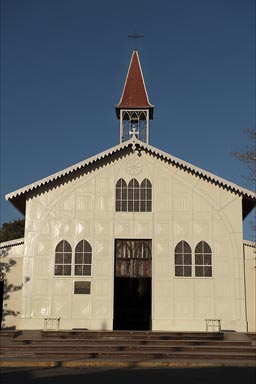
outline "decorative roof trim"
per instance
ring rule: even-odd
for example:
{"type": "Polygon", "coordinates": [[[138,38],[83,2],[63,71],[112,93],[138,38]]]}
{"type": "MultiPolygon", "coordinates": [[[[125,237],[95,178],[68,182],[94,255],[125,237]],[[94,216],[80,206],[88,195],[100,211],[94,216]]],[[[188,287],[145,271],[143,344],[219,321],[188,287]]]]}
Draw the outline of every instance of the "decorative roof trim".
{"type": "Polygon", "coordinates": [[[1,242],[0,245],[0,249],[7,248],[20,245],[23,244],[24,244],[24,238],[20,238],[18,239],[10,240],[5,242],[1,242]]]}
{"type": "Polygon", "coordinates": [[[243,240],[243,245],[246,246],[254,248],[256,248],[256,242],[254,241],[247,240],[243,240]]]}
{"type": "Polygon", "coordinates": [[[214,174],[204,170],[178,158],[156,148],[150,145],[145,145],[147,144],[142,143],[142,145],[146,150],[146,146],[151,152],[156,154],[190,172],[197,174],[199,176],[204,177],[208,180],[212,181],[217,184],[225,188],[231,189],[235,192],[240,194],[245,195],[256,200],[256,196],[254,192],[250,190],[244,188],[223,178],[219,177],[214,174]]]}
{"type": "Polygon", "coordinates": [[[153,155],[158,156],[172,163],[189,172],[191,172],[199,176],[207,179],[224,188],[232,190],[234,192],[247,196],[256,201],[256,196],[254,192],[241,187],[225,179],[219,177],[215,175],[169,154],[141,141],[134,137],[131,138],[131,139],[109,149],[65,169],[35,182],[15,191],[10,193],[5,196],[6,200],[10,200],[43,186],[55,180],[59,179],[80,169],[96,162],[122,150],[129,147],[133,150],[138,150],[143,149],[153,155]]]}
{"type": "Polygon", "coordinates": [[[131,140],[125,142],[120,145],[115,146],[109,149],[82,161],[62,170],[47,177],[39,180],[15,191],[8,194],[5,197],[6,200],[10,200],[16,197],[33,190],[37,188],[47,184],[53,181],[61,178],[76,171],[97,161],[115,153],[129,146],[131,140]]]}

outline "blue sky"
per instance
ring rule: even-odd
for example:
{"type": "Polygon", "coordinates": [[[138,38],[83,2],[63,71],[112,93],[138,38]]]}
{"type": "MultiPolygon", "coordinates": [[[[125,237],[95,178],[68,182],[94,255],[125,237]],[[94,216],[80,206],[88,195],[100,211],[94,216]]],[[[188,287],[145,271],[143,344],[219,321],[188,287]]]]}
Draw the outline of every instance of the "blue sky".
{"type": "MultiPolygon", "coordinates": [[[[138,41],[139,55],[150,100],[155,106],[154,120],[150,129],[150,144],[171,154],[237,184],[247,188],[243,175],[247,172],[231,152],[238,148],[244,148],[248,141],[244,130],[255,125],[255,0],[134,0],[127,1],[115,0],[1,0],[1,223],[19,218],[20,214],[4,199],[4,195],[60,170],[119,143],[119,123],[116,119],[114,106],[119,102],[134,43],[127,35],[137,32],[145,36],[138,41]]],[[[250,230],[246,226],[246,237],[251,238],[250,230]]]]}

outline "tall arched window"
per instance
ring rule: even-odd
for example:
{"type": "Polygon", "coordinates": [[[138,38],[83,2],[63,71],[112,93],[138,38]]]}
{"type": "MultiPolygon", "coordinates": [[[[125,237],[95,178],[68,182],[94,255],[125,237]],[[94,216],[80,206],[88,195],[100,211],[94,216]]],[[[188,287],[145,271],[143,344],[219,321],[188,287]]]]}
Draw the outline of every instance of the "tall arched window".
{"type": "Polygon", "coordinates": [[[138,212],[139,210],[140,189],[140,188],[137,180],[133,178],[129,183],[128,186],[128,211],[131,212],[138,212]]]}
{"type": "Polygon", "coordinates": [[[75,275],[91,276],[92,253],[92,249],[90,244],[85,240],[81,240],[77,245],[75,249],[75,275]]]}
{"type": "Polygon", "coordinates": [[[183,277],[187,277],[192,276],[192,255],[191,248],[187,242],[183,240],[176,245],[175,250],[175,276],[183,277]]]}
{"type": "Polygon", "coordinates": [[[210,246],[204,241],[200,241],[197,245],[195,249],[195,276],[200,277],[211,277],[212,275],[212,252],[210,246]]]}
{"type": "Polygon", "coordinates": [[[148,179],[144,179],[141,184],[140,193],[140,211],[143,212],[151,212],[152,208],[152,187],[151,183],[148,179]]]}
{"type": "Polygon", "coordinates": [[[127,185],[125,181],[121,178],[122,179],[119,179],[116,185],[116,210],[117,212],[122,211],[127,211],[127,185]]]}
{"type": "Polygon", "coordinates": [[[72,254],[72,250],[71,246],[66,240],[62,240],[56,247],[55,252],[55,275],[71,275],[72,254]]]}

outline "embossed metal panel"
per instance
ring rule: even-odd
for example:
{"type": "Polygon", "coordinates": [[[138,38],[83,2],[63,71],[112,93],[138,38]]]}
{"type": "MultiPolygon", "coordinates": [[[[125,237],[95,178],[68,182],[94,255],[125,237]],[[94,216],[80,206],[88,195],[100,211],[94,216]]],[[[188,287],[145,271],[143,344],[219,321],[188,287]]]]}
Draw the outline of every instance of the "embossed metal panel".
{"type": "Polygon", "coordinates": [[[151,277],[152,273],[152,269],[151,265],[152,259],[152,240],[146,239],[135,239],[137,240],[117,239],[116,242],[115,254],[116,256],[115,269],[115,273],[116,277],[151,277]]]}

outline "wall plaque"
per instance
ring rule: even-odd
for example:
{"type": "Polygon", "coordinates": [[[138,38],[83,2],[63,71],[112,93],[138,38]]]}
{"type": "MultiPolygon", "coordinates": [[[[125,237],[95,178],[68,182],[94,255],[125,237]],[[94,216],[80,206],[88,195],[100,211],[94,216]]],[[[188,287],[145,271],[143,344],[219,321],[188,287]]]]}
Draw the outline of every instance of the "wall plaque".
{"type": "Polygon", "coordinates": [[[87,281],[75,281],[74,286],[74,294],[90,294],[91,282],[87,281]]]}

